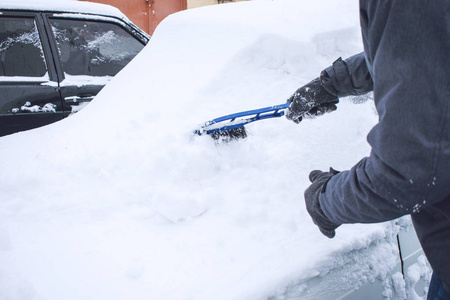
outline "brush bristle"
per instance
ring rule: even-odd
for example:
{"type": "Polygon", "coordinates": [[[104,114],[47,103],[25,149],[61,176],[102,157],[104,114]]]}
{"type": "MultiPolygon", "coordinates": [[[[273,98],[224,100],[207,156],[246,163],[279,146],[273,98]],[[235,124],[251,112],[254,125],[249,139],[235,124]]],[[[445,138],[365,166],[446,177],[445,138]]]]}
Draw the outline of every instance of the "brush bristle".
{"type": "Polygon", "coordinates": [[[247,137],[247,133],[244,127],[238,127],[240,128],[235,128],[233,129],[215,132],[210,134],[210,135],[214,140],[228,142],[234,140],[243,139],[247,137]]]}

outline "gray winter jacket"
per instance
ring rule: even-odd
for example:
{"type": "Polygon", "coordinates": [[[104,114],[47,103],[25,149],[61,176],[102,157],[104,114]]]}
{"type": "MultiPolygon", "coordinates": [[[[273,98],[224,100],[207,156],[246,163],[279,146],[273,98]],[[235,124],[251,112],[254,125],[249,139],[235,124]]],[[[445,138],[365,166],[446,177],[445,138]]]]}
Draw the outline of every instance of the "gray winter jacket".
{"type": "Polygon", "coordinates": [[[416,231],[425,253],[434,271],[439,278],[450,285],[450,0],[425,1],[421,0],[402,1],[398,0],[360,0],[360,18],[365,52],[344,60],[338,60],[325,70],[331,79],[324,83],[326,88],[340,97],[363,94],[373,90],[375,103],[379,116],[379,122],[367,136],[372,149],[370,156],[363,159],[350,170],[335,175],[328,183],[326,190],[319,198],[320,204],[326,216],[336,224],[349,223],[370,223],[391,220],[404,215],[411,214],[416,231]]]}

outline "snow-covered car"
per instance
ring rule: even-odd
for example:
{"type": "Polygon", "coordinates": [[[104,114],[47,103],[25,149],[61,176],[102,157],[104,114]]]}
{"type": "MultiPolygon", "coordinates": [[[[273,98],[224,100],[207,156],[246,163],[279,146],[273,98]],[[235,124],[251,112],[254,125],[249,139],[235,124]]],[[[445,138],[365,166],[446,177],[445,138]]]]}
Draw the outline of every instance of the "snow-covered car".
{"type": "Polygon", "coordinates": [[[106,83],[140,52],[149,40],[149,36],[134,25],[118,10],[110,6],[86,2],[54,3],[45,2],[1,1],[0,6],[0,136],[41,126],[60,120],[77,111],[93,99],[106,83]]]}
{"type": "Polygon", "coordinates": [[[91,104],[69,118],[34,130],[0,138],[0,299],[76,300],[80,299],[147,300],[257,300],[312,299],[317,300],[422,299],[431,273],[408,217],[385,223],[341,225],[331,240],[322,235],[306,211],[303,194],[309,184],[308,175],[313,170],[348,170],[371,151],[365,137],[378,120],[371,95],[341,99],[336,111],[317,118],[304,120],[298,125],[283,118],[268,119],[246,125],[248,138],[220,144],[208,136],[197,136],[192,133],[207,121],[224,115],[285,103],[296,89],[314,78],[340,56],[344,58],[362,51],[358,1],[338,0],[253,0],[191,9],[171,15],[158,25],[150,43],[102,89],[91,104]]]}

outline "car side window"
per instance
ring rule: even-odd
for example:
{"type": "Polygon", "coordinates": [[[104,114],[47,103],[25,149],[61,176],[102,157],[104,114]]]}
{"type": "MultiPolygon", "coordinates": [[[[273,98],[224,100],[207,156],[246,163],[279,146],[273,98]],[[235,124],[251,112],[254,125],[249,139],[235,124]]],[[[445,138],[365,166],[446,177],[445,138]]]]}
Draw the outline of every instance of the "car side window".
{"type": "Polygon", "coordinates": [[[109,76],[114,76],[124,67],[141,51],[144,46],[142,43],[117,24],[99,21],[51,18],[50,21],[57,44],[64,73],[70,75],[109,76]]]}
{"type": "Polygon", "coordinates": [[[42,77],[46,75],[47,71],[42,45],[34,18],[30,17],[14,17],[0,16],[0,76],[13,77],[42,77]]]}

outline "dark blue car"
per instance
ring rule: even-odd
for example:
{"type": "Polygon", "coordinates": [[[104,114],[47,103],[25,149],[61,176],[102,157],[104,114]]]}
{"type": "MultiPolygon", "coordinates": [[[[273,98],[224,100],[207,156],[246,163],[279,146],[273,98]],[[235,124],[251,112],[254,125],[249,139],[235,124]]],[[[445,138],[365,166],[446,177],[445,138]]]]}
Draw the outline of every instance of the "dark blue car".
{"type": "Polygon", "coordinates": [[[148,42],[150,37],[127,19],[120,11],[105,5],[72,1],[69,5],[57,4],[53,6],[34,4],[27,8],[12,4],[0,4],[0,136],[6,135],[46,125],[62,119],[79,110],[95,97],[105,84],[136,56],[148,42]]]}

